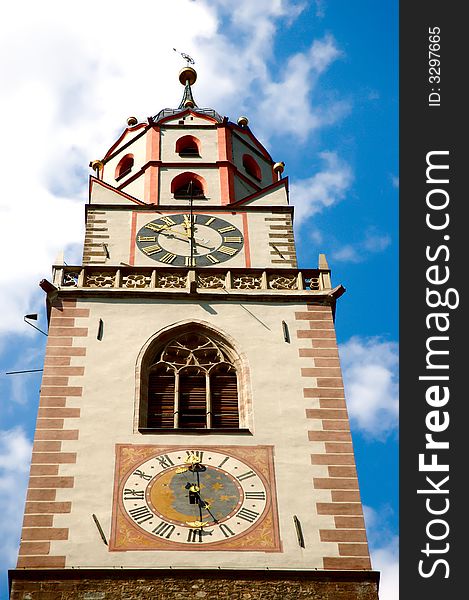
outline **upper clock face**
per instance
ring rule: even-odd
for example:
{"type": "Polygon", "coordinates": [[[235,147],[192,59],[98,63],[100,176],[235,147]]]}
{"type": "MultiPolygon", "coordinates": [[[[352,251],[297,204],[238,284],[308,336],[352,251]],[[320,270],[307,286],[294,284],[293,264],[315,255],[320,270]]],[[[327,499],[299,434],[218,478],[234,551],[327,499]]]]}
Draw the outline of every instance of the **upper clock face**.
{"type": "Polygon", "coordinates": [[[232,258],[242,249],[244,243],[243,236],[240,230],[232,224],[218,217],[202,214],[193,214],[193,232],[191,233],[190,214],[174,214],[169,216],[163,216],[149,222],[138,231],[136,238],[136,243],[141,252],[152,259],[164,263],[176,266],[212,266],[232,258]],[[191,248],[192,250],[192,265],[191,264],[191,248]]]}
{"type": "Polygon", "coordinates": [[[191,545],[195,543],[206,545],[228,541],[242,535],[262,520],[270,501],[268,486],[260,473],[240,459],[217,450],[183,450],[178,449],[164,454],[156,454],[134,467],[124,479],[119,493],[124,511],[133,524],[151,536],[177,543],[191,545]]]}

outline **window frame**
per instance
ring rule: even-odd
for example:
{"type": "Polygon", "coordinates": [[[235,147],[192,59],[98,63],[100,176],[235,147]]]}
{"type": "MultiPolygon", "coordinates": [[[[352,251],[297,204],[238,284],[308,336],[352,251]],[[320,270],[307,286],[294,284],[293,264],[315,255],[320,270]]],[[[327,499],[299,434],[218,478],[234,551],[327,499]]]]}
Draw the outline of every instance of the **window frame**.
{"type": "Polygon", "coordinates": [[[183,194],[178,191],[185,185],[189,186],[190,180],[197,182],[198,186],[201,191],[201,194],[192,194],[193,199],[206,199],[206,193],[207,185],[205,179],[199,175],[195,174],[196,173],[186,171],[175,176],[172,180],[170,189],[175,199],[186,199],[190,198],[190,194],[188,193],[183,194]]]}
{"type": "Polygon", "coordinates": [[[119,161],[116,167],[115,172],[115,181],[119,181],[131,172],[135,164],[134,155],[130,153],[123,156],[119,161]]]}
{"type": "MultiPolygon", "coordinates": [[[[233,345],[232,341],[212,328],[200,327],[191,322],[191,327],[185,326],[167,329],[164,333],[153,336],[142,349],[137,360],[136,379],[135,431],[144,434],[160,433],[181,435],[188,434],[229,434],[234,435],[252,434],[248,416],[251,412],[250,407],[252,406],[248,373],[248,369],[245,356],[238,352],[233,345]],[[180,414],[180,382],[179,373],[174,369],[174,392],[175,396],[174,405],[174,427],[148,427],[148,414],[150,409],[148,392],[151,371],[164,364],[171,368],[170,363],[163,361],[153,362],[154,358],[173,341],[189,333],[197,333],[210,339],[222,347],[228,361],[223,360],[212,364],[206,371],[206,422],[206,427],[181,427],[179,422],[180,414]],[[236,375],[237,387],[237,411],[238,427],[213,426],[212,405],[212,397],[210,393],[210,377],[221,365],[228,365],[233,368],[236,375]]],[[[179,372],[183,371],[188,366],[180,368],[179,372]]]]}
{"type": "Polygon", "coordinates": [[[175,152],[182,158],[201,158],[201,143],[199,139],[192,135],[187,134],[181,137],[176,141],[175,152]],[[190,147],[196,148],[196,152],[185,153],[185,150],[190,147]]]}
{"type": "Polygon", "coordinates": [[[244,170],[245,170],[246,174],[255,179],[256,181],[261,182],[262,180],[262,173],[261,168],[257,161],[249,154],[245,153],[242,158],[242,162],[244,170]]]}

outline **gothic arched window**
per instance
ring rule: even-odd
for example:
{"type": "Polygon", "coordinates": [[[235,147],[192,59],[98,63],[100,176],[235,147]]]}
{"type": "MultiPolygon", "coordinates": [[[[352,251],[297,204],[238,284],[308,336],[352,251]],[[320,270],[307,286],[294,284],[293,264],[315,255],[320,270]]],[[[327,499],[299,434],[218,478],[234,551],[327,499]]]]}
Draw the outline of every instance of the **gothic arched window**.
{"type": "Polygon", "coordinates": [[[146,398],[142,398],[140,405],[140,427],[146,429],[176,429],[180,430],[195,429],[239,429],[240,425],[239,410],[238,373],[229,349],[223,342],[205,332],[192,331],[183,333],[171,339],[151,354],[142,372],[142,389],[146,398]]]}
{"type": "Polygon", "coordinates": [[[134,164],[134,156],[131,154],[127,154],[120,160],[116,168],[115,175],[115,179],[117,180],[127,175],[131,171],[134,164]]]}

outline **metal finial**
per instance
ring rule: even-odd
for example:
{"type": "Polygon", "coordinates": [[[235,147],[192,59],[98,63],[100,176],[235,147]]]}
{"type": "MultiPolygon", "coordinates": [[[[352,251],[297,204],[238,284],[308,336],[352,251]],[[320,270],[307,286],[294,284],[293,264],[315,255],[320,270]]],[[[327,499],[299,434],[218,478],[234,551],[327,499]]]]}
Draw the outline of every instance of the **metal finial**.
{"type": "Polygon", "coordinates": [[[195,61],[187,54],[183,52],[179,52],[176,48],[173,48],[173,50],[181,55],[184,60],[186,60],[188,66],[191,64],[195,64],[195,61]]]}

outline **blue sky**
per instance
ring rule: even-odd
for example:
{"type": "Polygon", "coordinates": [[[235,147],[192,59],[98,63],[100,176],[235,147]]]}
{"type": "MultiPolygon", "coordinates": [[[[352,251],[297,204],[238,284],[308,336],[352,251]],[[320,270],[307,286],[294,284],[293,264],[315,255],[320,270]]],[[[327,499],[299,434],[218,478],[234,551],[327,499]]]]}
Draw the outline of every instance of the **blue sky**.
{"type": "Polygon", "coordinates": [[[290,183],[290,199],[295,208],[295,228],[300,267],[316,267],[319,252],[326,254],[335,284],[343,283],[348,292],[339,300],[336,321],[360,482],[374,567],[382,572],[381,600],[397,599],[398,478],[397,383],[398,330],[398,2],[362,0],[273,1],[173,0],[170,8],[144,0],[129,5],[121,0],[102,6],[86,0],[71,7],[55,0],[29,1],[4,9],[0,37],[1,106],[4,117],[2,141],[3,193],[0,198],[1,255],[0,284],[0,525],[1,600],[6,598],[6,570],[15,564],[41,374],[5,375],[6,371],[41,368],[45,337],[22,322],[24,313],[39,312],[39,327],[46,328],[43,296],[37,282],[50,274],[50,266],[62,248],[69,264],[79,261],[90,160],[102,155],[125,126],[127,116],[134,114],[141,119],[180,102],[181,89],[176,77],[182,62],[173,47],[194,57],[199,77],[193,91],[199,106],[210,106],[235,121],[241,113],[249,116],[251,129],[264,143],[275,160],[284,160],[290,183]]]}

